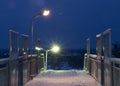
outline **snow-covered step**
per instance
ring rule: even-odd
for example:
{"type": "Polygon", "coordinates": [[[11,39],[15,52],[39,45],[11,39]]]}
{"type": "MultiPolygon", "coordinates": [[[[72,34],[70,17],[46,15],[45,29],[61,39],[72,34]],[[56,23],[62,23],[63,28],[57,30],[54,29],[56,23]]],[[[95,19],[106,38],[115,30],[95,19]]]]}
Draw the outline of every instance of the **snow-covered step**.
{"type": "Polygon", "coordinates": [[[96,80],[91,77],[88,73],[83,70],[79,71],[81,70],[49,70],[41,73],[32,80],[28,82],[25,86],[102,86],[97,82],[96,81],[96,80]]]}

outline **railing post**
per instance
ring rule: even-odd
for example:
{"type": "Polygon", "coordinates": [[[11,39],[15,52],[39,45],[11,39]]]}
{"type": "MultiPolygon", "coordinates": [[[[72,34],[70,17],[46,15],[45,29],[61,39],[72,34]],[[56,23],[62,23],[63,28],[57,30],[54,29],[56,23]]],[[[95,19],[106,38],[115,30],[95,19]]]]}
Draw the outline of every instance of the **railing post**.
{"type": "Polygon", "coordinates": [[[88,65],[87,54],[86,52],[84,55],[84,70],[88,71],[88,66],[87,68],[88,65]]]}
{"type": "Polygon", "coordinates": [[[87,60],[83,62],[86,62],[84,63],[85,70],[89,71],[89,74],[91,71],[90,70],[91,67],[90,67],[89,55],[90,55],[90,38],[87,39],[87,54],[85,56],[84,60],[87,60]],[[87,55],[87,56],[86,56],[87,55]]]}
{"type": "Polygon", "coordinates": [[[105,86],[111,86],[112,84],[111,75],[112,77],[111,72],[111,66],[110,68],[111,64],[110,66],[111,51],[111,29],[109,29],[103,32],[103,43],[104,47],[103,45],[104,57],[104,78],[105,82],[104,83],[105,86]]]}
{"type": "Polygon", "coordinates": [[[104,69],[103,61],[102,54],[102,34],[97,34],[96,37],[96,45],[97,59],[97,79],[103,86],[104,78],[103,80],[104,71],[103,73],[104,69]]]}
{"type": "Polygon", "coordinates": [[[18,86],[23,86],[23,57],[19,57],[18,62],[18,86]]]}
{"type": "Polygon", "coordinates": [[[9,67],[9,86],[18,86],[18,61],[17,61],[19,53],[19,33],[11,30],[9,31],[10,43],[9,41],[10,45],[10,54],[9,67]]]}
{"type": "Polygon", "coordinates": [[[28,66],[28,35],[26,35],[22,34],[22,56],[23,54],[22,63],[22,70],[21,74],[22,72],[21,76],[22,74],[22,80],[21,78],[22,81],[21,82],[23,86],[29,79],[29,75],[28,66]]]}
{"type": "Polygon", "coordinates": [[[90,75],[91,73],[91,68],[90,57],[89,59],[90,55],[90,38],[88,38],[87,41],[88,42],[87,45],[87,54],[88,64],[87,62],[88,66],[88,68],[90,75]]]}
{"type": "MultiPolygon", "coordinates": [[[[37,62],[35,63],[37,63],[36,65],[37,75],[40,71],[40,64],[39,66],[40,58],[40,50],[38,50],[37,53],[37,59],[36,57],[37,62]]],[[[41,45],[40,39],[38,39],[37,42],[36,46],[40,48],[41,47],[40,43],[41,45]]]]}

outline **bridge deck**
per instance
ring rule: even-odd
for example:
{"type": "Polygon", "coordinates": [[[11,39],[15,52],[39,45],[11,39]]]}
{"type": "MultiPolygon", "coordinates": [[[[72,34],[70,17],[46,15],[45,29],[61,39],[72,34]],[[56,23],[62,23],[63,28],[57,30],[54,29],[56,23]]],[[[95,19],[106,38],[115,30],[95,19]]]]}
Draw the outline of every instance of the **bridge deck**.
{"type": "Polygon", "coordinates": [[[82,70],[81,71],[77,70],[49,70],[45,72],[43,72],[41,73],[32,80],[28,82],[25,86],[102,86],[97,82],[96,81],[96,80],[92,78],[89,74],[82,70]]]}

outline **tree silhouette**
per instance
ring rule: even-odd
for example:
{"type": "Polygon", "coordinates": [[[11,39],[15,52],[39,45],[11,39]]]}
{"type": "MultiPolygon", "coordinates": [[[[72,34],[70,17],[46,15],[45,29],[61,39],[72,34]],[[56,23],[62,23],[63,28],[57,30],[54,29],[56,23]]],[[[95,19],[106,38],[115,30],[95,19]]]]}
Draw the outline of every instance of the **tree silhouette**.
{"type": "Polygon", "coordinates": [[[115,42],[113,45],[113,55],[118,58],[120,58],[120,43],[119,42],[115,42]]]}

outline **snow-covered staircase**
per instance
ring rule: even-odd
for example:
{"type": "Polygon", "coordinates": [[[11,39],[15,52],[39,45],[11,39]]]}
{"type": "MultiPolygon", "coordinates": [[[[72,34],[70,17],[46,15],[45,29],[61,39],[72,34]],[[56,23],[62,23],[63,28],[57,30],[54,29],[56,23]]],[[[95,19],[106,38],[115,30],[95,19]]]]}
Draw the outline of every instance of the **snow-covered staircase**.
{"type": "Polygon", "coordinates": [[[34,78],[32,78],[34,79],[30,81],[24,86],[101,86],[98,82],[85,71],[83,70],[50,70],[43,72],[38,75],[34,78]]]}

